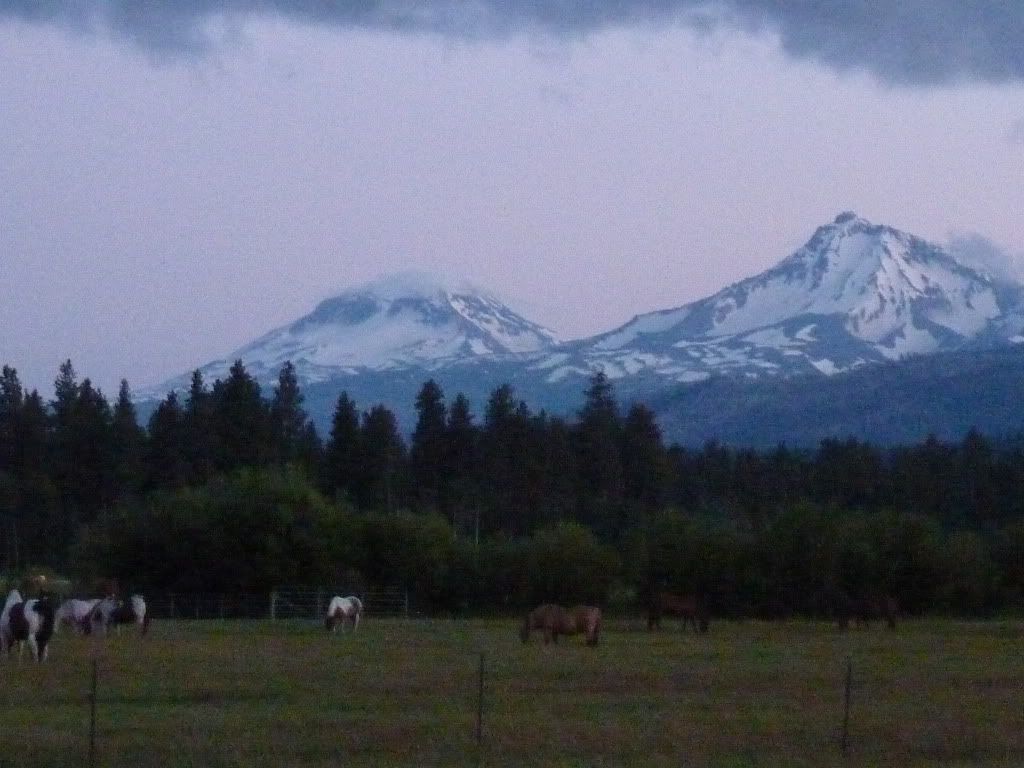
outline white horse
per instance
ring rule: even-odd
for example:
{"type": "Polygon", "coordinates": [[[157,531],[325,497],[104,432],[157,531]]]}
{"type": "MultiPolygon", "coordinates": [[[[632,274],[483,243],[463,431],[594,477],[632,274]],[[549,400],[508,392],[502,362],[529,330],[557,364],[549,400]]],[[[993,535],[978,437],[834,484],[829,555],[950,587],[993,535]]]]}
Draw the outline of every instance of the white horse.
{"type": "Polygon", "coordinates": [[[78,634],[88,634],[91,629],[90,615],[101,599],[68,599],[61,604],[55,614],[54,634],[63,625],[67,625],[73,628],[78,634]]]}
{"type": "Polygon", "coordinates": [[[55,612],[52,603],[47,599],[31,599],[25,602],[18,590],[12,590],[7,597],[3,610],[0,614],[0,649],[9,655],[15,643],[19,644],[19,659],[23,649],[22,642],[26,642],[31,650],[33,660],[40,662],[45,661],[48,655],[48,644],[53,633],[55,612]]]}
{"type": "Polygon", "coordinates": [[[119,629],[121,624],[136,624],[140,626],[143,636],[147,633],[150,619],[146,616],[146,603],[141,595],[136,594],[131,596],[127,602],[121,601],[113,597],[106,597],[96,603],[91,612],[88,620],[92,631],[99,629],[105,636],[111,624],[119,629]]]}
{"type": "Polygon", "coordinates": [[[325,619],[325,626],[328,631],[335,632],[340,623],[343,633],[346,621],[351,622],[353,631],[357,630],[363,609],[362,601],[354,596],[343,597],[334,595],[329,604],[325,619]]]}

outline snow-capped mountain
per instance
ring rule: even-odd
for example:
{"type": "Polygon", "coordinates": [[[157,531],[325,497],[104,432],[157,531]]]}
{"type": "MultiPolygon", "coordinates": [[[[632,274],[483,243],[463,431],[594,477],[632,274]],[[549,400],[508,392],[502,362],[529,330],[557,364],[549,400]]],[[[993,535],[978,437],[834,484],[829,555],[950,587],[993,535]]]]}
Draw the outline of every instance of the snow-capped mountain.
{"type": "MultiPolygon", "coordinates": [[[[431,276],[415,273],[403,273],[357,287],[321,302],[313,312],[284,327],[272,331],[223,358],[199,368],[208,382],[225,377],[233,361],[241,359],[252,376],[265,385],[275,381],[284,362],[293,362],[300,384],[307,385],[362,373],[415,369],[428,372],[454,363],[477,359],[511,358],[552,348],[557,342],[550,331],[527,320],[483,290],[464,285],[451,285],[431,276]]],[[[162,391],[189,386],[187,375],[163,384],[162,391]]]]}
{"type": "MultiPolygon", "coordinates": [[[[319,304],[313,312],[200,369],[208,383],[225,376],[237,358],[264,387],[273,386],[285,361],[294,363],[309,412],[322,427],[328,425],[339,393],[344,390],[363,408],[381,402],[389,406],[407,430],[415,424],[414,397],[425,380],[433,377],[450,397],[463,391],[479,414],[493,388],[508,382],[534,408],[565,414],[576,410],[589,377],[601,369],[614,381],[621,398],[652,400],[679,384],[720,377],[733,382],[804,374],[829,375],[916,355],[1000,347],[1024,342],[1024,285],[991,273],[917,237],[845,213],[816,231],[804,246],[767,271],[686,306],[641,315],[615,330],[589,338],[559,344],[546,329],[522,317],[486,292],[417,275],[399,275],[344,292],[319,304]]],[[[188,389],[188,374],[141,395],[156,400],[172,389],[188,389]]]]}
{"type": "Polygon", "coordinates": [[[804,246],[768,271],[728,287],[711,297],[674,309],[641,315],[619,328],[544,356],[533,366],[551,382],[603,369],[610,378],[626,379],[642,373],[677,382],[699,381],[717,373],[756,376],[813,372],[830,374],[877,362],[983,345],[990,346],[1021,341],[1024,288],[963,263],[940,247],[890,227],[873,224],[851,213],[843,213],[828,225],[819,228],[804,246]]]}

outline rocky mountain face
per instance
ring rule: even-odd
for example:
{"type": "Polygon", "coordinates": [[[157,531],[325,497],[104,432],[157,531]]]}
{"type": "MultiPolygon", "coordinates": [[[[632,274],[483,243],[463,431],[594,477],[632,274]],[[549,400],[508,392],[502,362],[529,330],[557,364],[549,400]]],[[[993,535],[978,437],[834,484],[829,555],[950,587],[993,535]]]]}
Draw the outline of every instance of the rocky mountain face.
{"type": "Polygon", "coordinates": [[[752,377],[820,372],[828,375],[869,364],[973,347],[989,347],[1021,341],[1024,288],[968,266],[938,246],[886,226],[875,225],[849,212],[817,230],[804,246],[770,270],[726,288],[712,296],[681,307],[638,316],[621,327],[547,356],[536,369],[547,368],[549,380],[603,369],[611,378],[626,379],[645,371],[669,382],[695,382],[717,375],[752,377]]]}

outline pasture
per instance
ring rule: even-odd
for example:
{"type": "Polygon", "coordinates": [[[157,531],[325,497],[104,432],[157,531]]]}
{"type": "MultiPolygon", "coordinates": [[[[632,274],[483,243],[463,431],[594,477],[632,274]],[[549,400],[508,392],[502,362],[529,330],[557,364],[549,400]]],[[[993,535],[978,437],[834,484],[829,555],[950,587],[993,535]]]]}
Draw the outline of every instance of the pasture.
{"type": "Polygon", "coordinates": [[[368,614],[357,633],[327,635],[322,622],[262,621],[159,621],[145,639],[130,629],[101,641],[60,633],[45,664],[4,660],[0,665],[0,766],[87,765],[91,658],[98,658],[97,766],[465,766],[622,766],[1021,765],[1024,761],[1024,626],[1015,622],[908,621],[893,634],[878,626],[841,633],[827,623],[713,623],[709,635],[682,634],[670,619],[660,633],[647,633],[642,620],[608,620],[598,648],[586,648],[578,637],[545,648],[538,635],[522,646],[513,619],[469,621],[377,619],[368,614]],[[846,657],[854,662],[848,756],[839,751],[846,657]],[[485,653],[483,744],[478,751],[475,737],[479,652],[485,653]]]}

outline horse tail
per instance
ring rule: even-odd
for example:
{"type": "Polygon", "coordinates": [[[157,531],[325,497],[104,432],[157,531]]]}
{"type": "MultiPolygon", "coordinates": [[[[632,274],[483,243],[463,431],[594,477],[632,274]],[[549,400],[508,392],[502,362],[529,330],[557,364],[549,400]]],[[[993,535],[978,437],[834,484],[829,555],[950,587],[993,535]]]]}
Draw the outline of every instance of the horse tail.
{"type": "Polygon", "coordinates": [[[150,615],[148,612],[142,617],[141,628],[141,635],[145,636],[148,632],[152,620],[150,615]]]}

